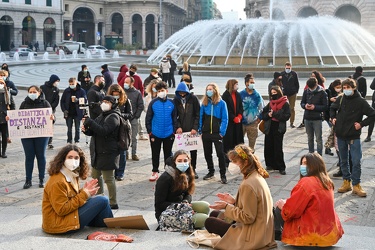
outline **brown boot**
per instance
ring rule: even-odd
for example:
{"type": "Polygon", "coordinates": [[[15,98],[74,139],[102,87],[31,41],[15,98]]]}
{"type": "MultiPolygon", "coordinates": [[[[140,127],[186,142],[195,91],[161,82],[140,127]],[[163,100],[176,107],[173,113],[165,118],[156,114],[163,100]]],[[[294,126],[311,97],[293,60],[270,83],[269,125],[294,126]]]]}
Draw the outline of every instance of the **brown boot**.
{"type": "Polygon", "coordinates": [[[365,191],[364,191],[360,185],[361,184],[356,184],[358,185],[354,185],[353,188],[352,194],[355,194],[361,197],[366,197],[367,195],[365,191]]]}
{"type": "Polygon", "coordinates": [[[351,181],[349,180],[344,180],[343,184],[342,185],[338,190],[339,193],[344,193],[348,192],[352,190],[351,181]]]}

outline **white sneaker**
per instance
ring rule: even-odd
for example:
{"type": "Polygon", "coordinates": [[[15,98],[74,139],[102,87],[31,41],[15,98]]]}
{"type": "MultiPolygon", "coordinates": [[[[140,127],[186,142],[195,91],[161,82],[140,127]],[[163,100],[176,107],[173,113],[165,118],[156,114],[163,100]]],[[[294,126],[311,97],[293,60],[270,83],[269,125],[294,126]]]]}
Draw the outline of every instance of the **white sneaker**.
{"type": "Polygon", "coordinates": [[[153,172],[150,178],[149,177],[149,181],[156,181],[158,178],[158,172],[153,172]]]}

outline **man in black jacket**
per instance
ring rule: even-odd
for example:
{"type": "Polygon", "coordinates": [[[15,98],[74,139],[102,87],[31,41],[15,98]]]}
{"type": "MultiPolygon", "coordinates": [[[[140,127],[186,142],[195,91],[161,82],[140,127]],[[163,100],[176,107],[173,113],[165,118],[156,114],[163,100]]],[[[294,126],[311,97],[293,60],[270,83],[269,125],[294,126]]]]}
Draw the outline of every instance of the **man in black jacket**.
{"type": "MultiPolygon", "coordinates": [[[[60,79],[57,75],[53,74],[50,77],[49,81],[47,81],[40,87],[42,91],[42,98],[43,98],[49,102],[52,108],[52,112],[55,113],[56,107],[58,106],[60,97],[59,94],[59,90],[58,85],[60,81],[60,79]]],[[[49,139],[48,146],[49,150],[54,148],[52,144],[53,138],[54,137],[50,137],[49,139]]]]}
{"type": "Polygon", "coordinates": [[[363,67],[359,66],[358,65],[355,69],[355,72],[352,77],[356,82],[358,92],[360,93],[363,98],[366,98],[367,92],[367,82],[365,77],[363,77],[363,67]]]}
{"type": "Polygon", "coordinates": [[[330,115],[336,136],[339,150],[340,162],[340,168],[343,174],[343,184],[338,190],[339,193],[345,193],[353,189],[352,193],[362,197],[366,197],[366,193],[360,185],[362,152],[360,138],[362,127],[367,126],[375,120],[375,111],[366,100],[362,98],[357,88],[356,82],[352,79],[347,79],[342,82],[342,85],[344,95],[338,97],[334,103],[330,106],[330,115]],[[353,166],[352,167],[352,171],[350,171],[348,154],[350,153],[353,166]],[[363,119],[364,114],[367,118],[363,119]]]}
{"type": "Polygon", "coordinates": [[[295,116],[295,104],[297,96],[297,94],[299,90],[299,82],[297,73],[294,71],[292,71],[292,66],[290,62],[286,62],[285,65],[285,71],[281,72],[282,76],[282,78],[283,94],[287,96],[290,106],[291,115],[290,120],[290,125],[293,129],[295,126],[294,127],[295,116]]]}
{"type": "Polygon", "coordinates": [[[317,145],[317,152],[322,155],[323,146],[322,135],[322,112],[326,111],[328,107],[328,102],[327,95],[323,88],[319,86],[316,78],[312,77],[307,80],[307,84],[308,88],[304,91],[303,96],[301,102],[301,106],[304,110],[304,118],[303,116],[306,131],[308,138],[308,143],[309,153],[314,153],[314,134],[315,134],[317,145]]]}
{"type": "Polygon", "coordinates": [[[104,86],[104,77],[100,75],[96,75],[94,79],[94,83],[92,87],[89,90],[87,94],[87,98],[89,106],[89,112],[90,118],[94,119],[99,116],[102,112],[101,107],[100,109],[100,104],[103,99],[105,95],[105,94],[102,90],[104,86]]]}

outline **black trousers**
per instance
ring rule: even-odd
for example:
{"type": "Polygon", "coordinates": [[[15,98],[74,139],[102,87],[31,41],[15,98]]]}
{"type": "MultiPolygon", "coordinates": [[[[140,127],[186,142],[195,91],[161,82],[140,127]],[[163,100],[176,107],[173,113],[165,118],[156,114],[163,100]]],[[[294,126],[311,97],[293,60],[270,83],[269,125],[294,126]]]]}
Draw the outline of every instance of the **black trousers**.
{"type": "Polygon", "coordinates": [[[214,144],[216,152],[219,162],[220,175],[225,177],[226,171],[225,162],[225,158],[223,148],[222,138],[218,133],[212,134],[207,133],[203,133],[202,135],[202,139],[205,159],[210,173],[214,173],[215,172],[212,154],[213,153],[213,149],[212,144],[214,144]]]}
{"type": "Polygon", "coordinates": [[[161,149],[161,145],[163,144],[163,148],[164,162],[165,163],[167,159],[171,156],[172,156],[172,148],[174,140],[175,139],[174,134],[171,135],[165,138],[159,138],[153,135],[151,135],[150,140],[152,156],[152,172],[159,172],[160,154],[161,149]]]}
{"type": "Polygon", "coordinates": [[[190,151],[191,161],[191,165],[195,171],[196,168],[197,160],[197,150],[192,150],[194,151],[190,151]]]}
{"type": "MultiPolygon", "coordinates": [[[[173,71],[169,73],[169,78],[170,78],[169,82],[173,85],[174,88],[176,84],[175,78],[174,71],[173,71]]],[[[171,87],[170,85],[169,87],[171,87]]]]}
{"type": "Polygon", "coordinates": [[[274,220],[275,238],[275,240],[279,240],[280,242],[282,233],[284,226],[284,221],[281,214],[281,210],[277,207],[275,208],[273,208],[274,220]]]}
{"type": "Polygon", "coordinates": [[[3,155],[6,151],[7,147],[8,128],[8,124],[6,123],[2,123],[1,125],[0,123],[1,140],[1,152],[3,155]]]}
{"type": "Polygon", "coordinates": [[[162,73],[162,79],[166,84],[168,81],[168,86],[171,87],[171,84],[170,73],[162,73]]]}
{"type": "Polygon", "coordinates": [[[284,161],[283,144],[283,140],[284,134],[278,132],[279,122],[273,121],[271,121],[271,125],[269,134],[265,135],[265,139],[264,154],[266,166],[269,167],[273,168],[275,170],[285,170],[286,166],[284,161]]]}

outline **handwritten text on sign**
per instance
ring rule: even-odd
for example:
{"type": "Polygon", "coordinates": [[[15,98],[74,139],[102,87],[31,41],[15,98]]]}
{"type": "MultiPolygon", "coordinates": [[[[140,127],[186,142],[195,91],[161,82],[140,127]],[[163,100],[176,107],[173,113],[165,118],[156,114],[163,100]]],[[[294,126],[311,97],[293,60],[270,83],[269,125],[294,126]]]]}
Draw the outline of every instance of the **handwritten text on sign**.
{"type": "Polygon", "coordinates": [[[200,135],[198,133],[194,135],[193,136],[190,132],[186,132],[184,133],[175,135],[175,143],[177,150],[184,149],[182,150],[190,151],[195,150],[202,149],[202,143],[200,135]]]}
{"type": "Polygon", "coordinates": [[[49,137],[53,136],[52,120],[50,119],[52,112],[52,108],[44,108],[40,109],[33,109],[11,110],[7,111],[7,114],[10,118],[8,122],[9,137],[12,139],[17,138],[26,138],[45,137],[49,137]]]}

